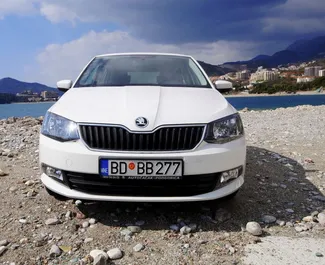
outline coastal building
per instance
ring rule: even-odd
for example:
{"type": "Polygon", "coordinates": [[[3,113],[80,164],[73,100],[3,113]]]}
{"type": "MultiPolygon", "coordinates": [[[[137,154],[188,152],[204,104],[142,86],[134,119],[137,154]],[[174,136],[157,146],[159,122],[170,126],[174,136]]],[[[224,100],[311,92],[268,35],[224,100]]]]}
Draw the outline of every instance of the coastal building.
{"type": "Polygon", "coordinates": [[[249,79],[249,71],[245,70],[244,71],[238,72],[236,74],[236,79],[239,80],[245,80],[249,79]]]}
{"type": "Polygon", "coordinates": [[[298,77],[297,79],[297,83],[305,83],[313,81],[315,78],[314,76],[301,76],[303,77],[298,77]]]}
{"type": "Polygon", "coordinates": [[[311,67],[306,67],[304,71],[304,76],[319,76],[319,71],[323,68],[319,66],[313,66],[311,67]]]}
{"type": "Polygon", "coordinates": [[[321,70],[319,70],[319,75],[320,77],[324,77],[325,75],[325,69],[321,70]]]}
{"type": "Polygon", "coordinates": [[[272,81],[277,79],[278,78],[278,74],[274,71],[264,71],[263,74],[263,80],[266,81],[272,81]]]}
{"type": "Polygon", "coordinates": [[[41,93],[41,97],[45,100],[49,100],[56,99],[58,98],[58,93],[51,91],[44,91],[41,93]]]}

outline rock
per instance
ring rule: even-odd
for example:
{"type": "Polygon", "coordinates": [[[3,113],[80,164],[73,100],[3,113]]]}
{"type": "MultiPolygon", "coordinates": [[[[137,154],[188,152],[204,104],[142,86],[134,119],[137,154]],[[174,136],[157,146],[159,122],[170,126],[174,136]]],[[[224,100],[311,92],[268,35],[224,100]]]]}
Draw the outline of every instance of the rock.
{"type": "Polygon", "coordinates": [[[14,192],[18,190],[18,188],[14,186],[11,186],[9,189],[10,192],[14,192]]]}
{"type": "Polygon", "coordinates": [[[50,250],[50,257],[57,257],[61,255],[61,251],[59,247],[57,245],[53,245],[50,250]]]}
{"type": "Polygon", "coordinates": [[[68,220],[69,219],[72,217],[72,212],[70,211],[68,211],[65,216],[68,220]]]}
{"type": "Polygon", "coordinates": [[[191,229],[191,232],[193,232],[197,229],[197,225],[194,223],[192,223],[188,225],[191,229]]]}
{"type": "Polygon", "coordinates": [[[124,229],[120,231],[120,234],[124,236],[131,236],[134,234],[128,229],[124,229]]]}
{"type": "Polygon", "coordinates": [[[76,217],[78,219],[85,219],[86,217],[83,213],[77,212],[76,217]]]}
{"type": "Polygon", "coordinates": [[[292,209],[286,209],[286,212],[289,213],[294,213],[294,210],[292,209]]]}
{"type": "Polygon", "coordinates": [[[128,226],[127,229],[131,231],[133,233],[140,233],[142,231],[141,227],[137,226],[128,226]]]}
{"type": "Polygon", "coordinates": [[[144,245],[140,243],[138,244],[133,247],[133,249],[135,252],[139,252],[144,249],[144,245]]]}
{"type": "Polygon", "coordinates": [[[0,243],[0,247],[2,246],[6,246],[10,243],[6,240],[1,240],[0,243]]]}
{"type": "Polygon", "coordinates": [[[82,227],[85,228],[89,227],[89,222],[86,221],[82,223],[82,227]]]}
{"type": "Polygon", "coordinates": [[[270,215],[266,215],[262,217],[262,221],[266,224],[268,224],[275,223],[276,221],[276,217],[270,215]]]}
{"type": "Polygon", "coordinates": [[[313,221],[313,217],[311,216],[307,216],[303,218],[302,221],[307,222],[312,222],[313,221]]]}
{"type": "Polygon", "coordinates": [[[323,254],[319,252],[315,253],[316,257],[323,257],[323,254]]]}
{"type": "Polygon", "coordinates": [[[29,180],[25,182],[25,185],[30,186],[34,185],[36,183],[32,180],[29,180]]]}
{"type": "Polygon", "coordinates": [[[90,253],[90,255],[94,261],[96,257],[100,255],[104,256],[107,261],[108,259],[108,253],[107,255],[104,251],[96,249],[94,251],[93,249],[90,253]]]}
{"type": "Polygon", "coordinates": [[[306,163],[314,163],[314,161],[310,158],[305,158],[304,161],[306,163]]]}
{"type": "Polygon", "coordinates": [[[97,222],[96,219],[92,218],[90,219],[89,219],[88,223],[89,221],[89,224],[93,225],[97,222]]]}
{"type": "Polygon", "coordinates": [[[19,219],[19,223],[24,224],[28,223],[27,222],[27,220],[25,219],[19,219]]]}
{"type": "Polygon", "coordinates": [[[315,200],[323,202],[325,202],[325,196],[319,195],[317,196],[313,196],[312,199],[315,200]]]}
{"type": "Polygon", "coordinates": [[[29,239],[28,241],[28,238],[23,238],[20,240],[20,244],[24,244],[28,243],[29,239]]]}
{"type": "Polygon", "coordinates": [[[3,171],[3,170],[0,169],[0,177],[3,177],[9,175],[8,173],[3,171]]]}
{"type": "Polygon", "coordinates": [[[300,232],[304,231],[303,227],[301,226],[296,226],[295,229],[296,232],[300,232]]]}
{"type": "Polygon", "coordinates": [[[317,217],[317,219],[320,225],[325,226],[325,212],[321,212],[323,213],[319,213],[317,217]]]}
{"type": "Polygon", "coordinates": [[[84,243],[89,243],[93,241],[93,238],[86,238],[84,241],[84,243]]]}
{"type": "Polygon", "coordinates": [[[112,260],[114,260],[119,259],[123,257],[123,255],[122,251],[118,248],[114,248],[110,250],[107,253],[108,257],[112,260]]]}
{"type": "Polygon", "coordinates": [[[184,226],[180,229],[180,233],[183,235],[186,235],[190,233],[191,232],[191,228],[188,226],[184,226]]]}
{"type": "Polygon", "coordinates": [[[0,256],[2,256],[7,249],[6,246],[0,246],[0,256]]]}
{"type": "Polygon", "coordinates": [[[248,222],[246,225],[246,231],[255,236],[258,236],[263,234],[262,229],[259,223],[255,222],[248,222]]]}
{"type": "Polygon", "coordinates": [[[172,225],[171,224],[169,228],[173,231],[178,232],[179,230],[179,226],[175,224],[172,225]]]}
{"type": "Polygon", "coordinates": [[[101,254],[99,255],[98,255],[94,258],[93,265],[106,265],[107,263],[107,259],[101,254]]]}
{"type": "Polygon", "coordinates": [[[285,226],[286,222],[281,220],[277,220],[276,223],[277,224],[282,227],[285,226]]]}
{"type": "Polygon", "coordinates": [[[45,222],[46,225],[54,225],[59,224],[59,220],[56,218],[49,218],[51,219],[47,219],[45,222]]]}
{"type": "Polygon", "coordinates": [[[320,213],[318,211],[315,211],[311,213],[312,218],[313,217],[315,217],[320,213]]]}
{"type": "Polygon", "coordinates": [[[76,206],[80,206],[82,203],[82,201],[80,200],[76,200],[75,203],[76,206]]]}

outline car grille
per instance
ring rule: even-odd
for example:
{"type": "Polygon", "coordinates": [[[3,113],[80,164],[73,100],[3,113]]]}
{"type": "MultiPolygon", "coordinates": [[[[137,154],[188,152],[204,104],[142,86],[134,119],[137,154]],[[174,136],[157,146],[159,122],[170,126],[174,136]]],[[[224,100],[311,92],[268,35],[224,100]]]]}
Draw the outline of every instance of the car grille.
{"type": "Polygon", "coordinates": [[[121,127],[87,125],[80,125],[81,137],[88,146],[93,149],[125,151],[181,151],[194,149],[201,140],[204,132],[204,126],[173,127],[164,127],[149,133],[133,133],[121,127]]]}
{"type": "Polygon", "coordinates": [[[72,189],[92,194],[123,196],[150,196],[154,197],[161,196],[165,196],[169,197],[176,196],[192,196],[207,193],[213,191],[218,185],[220,177],[219,173],[199,175],[186,175],[180,180],[122,180],[114,179],[112,180],[103,178],[99,175],[95,174],[87,174],[71,172],[65,172],[64,173],[65,183],[72,189]]]}

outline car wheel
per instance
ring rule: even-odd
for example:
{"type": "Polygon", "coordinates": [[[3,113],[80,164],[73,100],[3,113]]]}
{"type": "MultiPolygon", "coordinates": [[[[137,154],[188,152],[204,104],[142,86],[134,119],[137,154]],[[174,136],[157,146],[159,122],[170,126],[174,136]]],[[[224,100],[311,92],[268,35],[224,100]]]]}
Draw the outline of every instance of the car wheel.
{"type": "Polygon", "coordinates": [[[45,188],[48,194],[56,199],[60,201],[65,201],[69,199],[69,198],[66,197],[56,193],[51,190],[47,188],[45,188]]]}

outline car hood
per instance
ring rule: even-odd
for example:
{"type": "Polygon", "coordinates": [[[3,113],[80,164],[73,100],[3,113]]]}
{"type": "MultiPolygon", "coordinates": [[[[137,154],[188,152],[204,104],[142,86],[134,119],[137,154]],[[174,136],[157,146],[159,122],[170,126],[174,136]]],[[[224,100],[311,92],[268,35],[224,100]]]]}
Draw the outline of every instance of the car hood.
{"type": "Polygon", "coordinates": [[[120,124],[125,126],[131,130],[149,131],[161,125],[172,124],[204,124],[231,114],[236,111],[220,93],[216,89],[200,88],[176,87],[142,86],[123,86],[119,87],[95,87],[73,88],[66,92],[52,107],[49,111],[79,123],[91,123],[120,124]],[[140,128],[136,126],[135,121],[139,117],[145,117],[149,122],[146,128],[140,128]]]}

